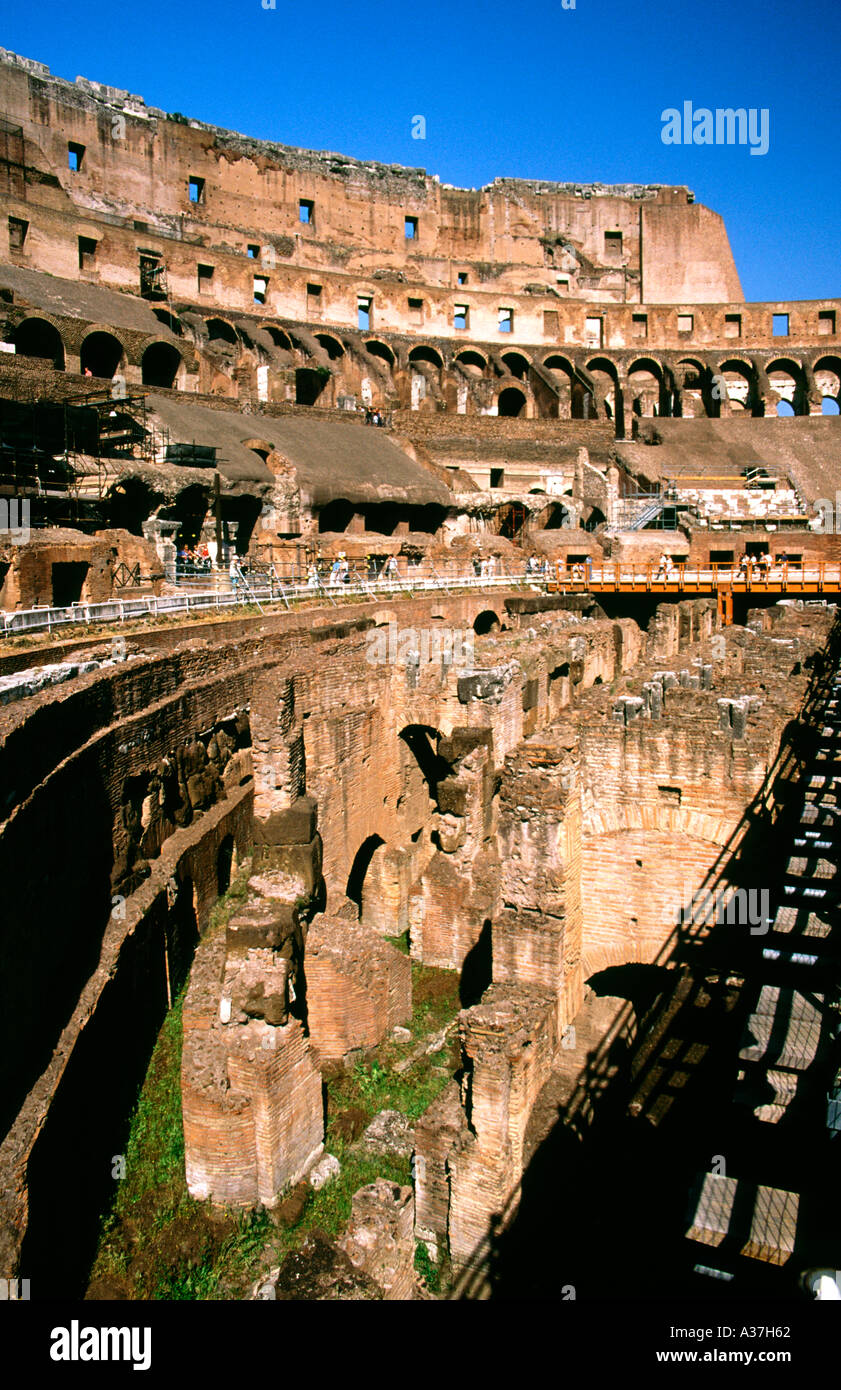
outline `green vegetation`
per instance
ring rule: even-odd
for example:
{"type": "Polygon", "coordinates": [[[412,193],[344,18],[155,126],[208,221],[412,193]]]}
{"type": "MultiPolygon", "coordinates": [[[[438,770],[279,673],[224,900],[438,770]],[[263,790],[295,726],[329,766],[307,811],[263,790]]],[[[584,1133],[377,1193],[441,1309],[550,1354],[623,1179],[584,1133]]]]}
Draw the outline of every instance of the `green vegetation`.
{"type": "MultiPolygon", "coordinates": [[[[112,1208],[103,1221],[99,1248],[91,1272],[90,1293],[99,1298],[202,1300],[245,1297],[260,1272],[278,1264],[315,1229],[334,1240],[350,1218],[353,1192],[381,1177],[404,1186],[412,1184],[409,1156],[371,1154],[357,1143],[360,1133],[378,1111],[393,1108],[415,1121],[443,1089],[459,1062],[455,1038],[429,1056],[421,1042],[445,1027],[458,1011],[458,975],[412,963],[414,1011],[408,1026],[409,1038],[388,1039],[355,1066],[327,1081],[328,1117],[325,1148],[339,1159],[342,1173],[318,1192],[307,1190],[296,1209],[271,1215],[262,1208],[237,1214],[225,1213],[192,1199],[186,1190],[180,1092],[183,994],[176,1000],[162,1026],[132,1118],[125,1156],[125,1175],[119,1183],[112,1208]],[[412,1060],[399,1072],[395,1064],[412,1060]]],[[[223,930],[233,909],[246,898],[250,861],[245,861],[211,914],[210,931],[223,930]]],[[[441,1273],[421,1246],[418,1268],[431,1292],[439,1291],[441,1273]]],[[[398,938],[393,944],[408,953],[408,941],[398,938]]]]}
{"type": "Polygon", "coordinates": [[[423,1242],[416,1242],[414,1265],[416,1271],[431,1292],[436,1293],[441,1292],[443,1268],[441,1263],[433,1263],[426,1246],[423,1242]]]}

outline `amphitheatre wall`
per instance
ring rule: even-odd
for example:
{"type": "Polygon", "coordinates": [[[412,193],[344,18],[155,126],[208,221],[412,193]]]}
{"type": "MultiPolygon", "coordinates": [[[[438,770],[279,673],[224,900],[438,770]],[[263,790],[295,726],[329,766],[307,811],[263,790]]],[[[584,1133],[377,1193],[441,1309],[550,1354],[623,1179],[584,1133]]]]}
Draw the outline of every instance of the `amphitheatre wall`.
{"type": "Polygon", "coordinates": [[[196,1019],[202,1019],[230,978],[240,1050],[216,1037],[216,1059],[261,1118],[239,1185],[223,1186],[232,1136],[191,1078],[186,1040],[185,1117],[198,1189],[232,1201],[269,1200],[298,1169],[273,1163],[285,1132],[302,1136],[301,1163],[317,1153],[321,1061],[366,1046],[407,1009],[405,966],[383,937],[408,931],[413,957],[457,970],[485,951],[486,995],[462,1016],[467,1091],[458,1109],[453,1154],[422,1153],[421,1173],[452,1172],[452,1204],[441,1217],[441,1193],[419,1186],[420,1212],[435,1208],[457,1258],[467,1258],[490,1216],[519,1180],[528,1113],[553,1064],[560,1037],[580,1009],[586,975],[610,962],[651,959],[669,938],[666,898],[677,874],[703,877],[761,784],[805,685],[807,657],[826,633],[826,609],[773,610],[774,632],[730,630],[727,661],[710,675],[711,608],[707,602],[662,606],[647,635],[633,621],[583,617],[548,600],[496,596],[496,612],[481,614],[488,597],[412,601],[345,624],[325,613],[323,629],[266,619],[261,634],[174,647],[91,671],[5,708],[3,757],[17,769],[0,840],[10,891],[4,945],[15,961],[3,1014],[13,1066],[4,1165],[4,1255],[36,1265],[47,1256],[47,1229],[70,1222],[78,1251],[89,1247],[89,1221],[106,1188],[104,1152],[118,1151],[122,1102],[142,1068],[158,1024],[208,926],[209,910],[237,862],[253,848],[258,897],[241,930],[269,932],[263,985],[255,993],[242,952],[213,966],[196,1019]],[[121,1058],[121,1085],[75,1145],[78,1198],[71,1219],[58,1213],[46,1177],[77,1118],[102,1048],[121,1058]],[[395,662],[371,663],[372,637],[389,626],[471,625],[481,618],[469,670],[409,646],[395,662]],[[313,942],[313,1032],[288,987],[306,967],[306,946],[293,920],[297,902],[311,903],[313,942]],[[288,1038],[268,1072],[240,1056],[242,1040],[288,1038]],[[393,983],[337,1013],[361,968],[393,983]],[[44,845],[45,865],[35,876],[14,873],[33,841],[44,845]],[[506,1061],[515,1036],[536,1046],[522,1075],[506,1061]],[[640,857],[652,892],[622,902],[640,857]],[[302,1111],[276,1110],[293,1073],[302,1111]],[[498,1147],[498,1115],[509,1114],[506,1144],[498,1147]],[[342,964],[342,920],[355,946],[342,964]],[[279,975],[277,949],[292,942],[279,975]],[[735,723],[723,729],[722,700],[735,723]]]}
{"type": "Polygon", "coordinates": [[[839,397],[839,300],[745,304],[722,220],[683,187],[549,184],[502,178],[478,191],[450,188],[423,171],[268,144],[146,106],[141,98],[95,82],[54,79],[42,65],[4,53],[0,65],[8,127],[0,169],[9,198],[9,249],[0,251],[9,318],[6,340],[73,371],[92,364],[97,377],[120,371],[126,381],[255,401],[340,406],[350,401],[418,412],[611,420],[618,438],[630,436],[634,415],[775,414],[782,399],[799,414],[820,413],[822,399],[839,397]],[[713,389],[716,375],[727,381],[726,397],[713,389]]]}

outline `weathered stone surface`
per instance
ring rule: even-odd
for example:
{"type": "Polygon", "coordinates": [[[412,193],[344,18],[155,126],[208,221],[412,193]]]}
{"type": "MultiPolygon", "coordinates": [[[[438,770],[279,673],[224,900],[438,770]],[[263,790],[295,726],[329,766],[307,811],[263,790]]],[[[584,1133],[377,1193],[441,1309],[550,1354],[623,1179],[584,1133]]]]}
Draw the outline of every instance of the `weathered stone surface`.
{"type": "Polygon", "coordinates": [[[338,1243],[356,1268],[372,1279],[387,1300],[408,1300],[413,1297],[414,1283],[414,1206],[411,1188],[398,1186],[381,1178],[374,1183],[360,1189],[354,1194],[351,1220],[345,1233],[338,1243]]]}
{"type": "Polygon", "coordinates": [[[411,1017],[411,967],[409,959],[372,931],[358,923],[319,915],[312,921],[307,938],[306,969],[308,1017],[311,1041],[323,1060],[341,1060],[360,1048],[373,1047],[390,1033],[393,1028],[411,1017]]]}
{"type": "Polygon", "coordinates": [[[280,1301],[375,1301],[384,1298],[381,1289],[363,1269],[355,1267],[345,1252],[327,1240],[321,1233],[312,1232],[299,1248],[288,1255],[280,1267],[275,1288],[275,1298],[280,1301]]]}
{"type": "Polygon", "coordinates": [[[337,1158],[331,1154],[326,1154],[312,1166],[307,1175],[307,1179],[310,1185],[314,1190],[318,1191],[339,1176],[341,1170],[341,1166],[337,1158]]]}
{"type": "Polygon", "coordinates": [[[396,1110],[385,1110],[378,1113],[366,1128],[361,1140],[367,1149],[377,1153],[407,1156],[412,1152],[414,1145],[414,1137],[411,1123],[405,1115],[396,1110]]]}

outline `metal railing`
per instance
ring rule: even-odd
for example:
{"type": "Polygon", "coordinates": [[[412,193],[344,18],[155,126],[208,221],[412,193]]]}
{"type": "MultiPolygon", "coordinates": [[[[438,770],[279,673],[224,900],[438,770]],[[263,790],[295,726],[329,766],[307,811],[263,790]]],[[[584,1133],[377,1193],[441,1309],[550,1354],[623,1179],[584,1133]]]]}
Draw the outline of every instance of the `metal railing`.
{"type": "Polygon", "coordinates": [[[546,590],[545,576],[477,576],[471,573],[461,576],[437,576],[360,579],[331,586],[319,578],[318,583],[303,582],[285,583],[272,577],[259,582],[251,575],[233,589],[194,590],[189,588],[167,595],[147,595],[98,603],[76,603],[63,607],[45,607],[3,612],[0,636],[32,631],[62,629],[75,624],[120,623],[134,619],[227,610],[272,603],[290,608],[293,601],[335,600],[347,595],[378,600],[388,596],[414,595],[432,591],[451,592],[455,589],[484,590],[521,588],[546,590]]]}
{"type": "Polygon", "coordinates": [[[737,565],[716,563],[692,568],[684,564],[672,564],[668,567],[650,563],[644,566],[618,563],[596,566],[580,563],[571,565],[557,564],[549,582],[549,589],[565,592],[613,591],[636,592],[713,592],[724,589],[741,592],[841,593],[841,564],[821,562],[781,562],[762,566],[754,563],[746,568],[737,565]]]}

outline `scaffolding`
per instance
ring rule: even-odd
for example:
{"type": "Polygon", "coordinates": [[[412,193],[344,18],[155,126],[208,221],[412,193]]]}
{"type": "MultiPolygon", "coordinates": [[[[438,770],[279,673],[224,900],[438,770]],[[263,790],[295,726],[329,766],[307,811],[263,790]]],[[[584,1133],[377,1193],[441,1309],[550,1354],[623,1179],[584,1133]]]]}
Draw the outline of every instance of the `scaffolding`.
{"type": "Polygon", "coordinates": [[[167,269],[166,264],[158,255],[140,252],[140,294],[142,298],[155,302],[169,301],[169,294],[167,280],[167,269]]]}
{"type": "Polygon", "coordinates": [[[127,461],[149,466],[165,455],[170,443],[169,432],[153,426],[147,417],[146,392],[134,391],[118,397],[106,392],[67,397],[63,402],[40,401],[32,403],[4,400],[0,412],[0,495],[28,498],[37,504],[33,525],[60,524],[76,525],[96,519],[98,509],[124,474],[127,461]]]}
{"type": "Polygon", "coordinates": [[[146,392],[139,391],[117,396],[107,393],[68,398],[64,403],[65,418],[63,459],[68,466],[72,479],[69,490],[74,497],[102,501],[123,472],[121,465],[130,460],[151,466],[169,447],[169,431],[151,427],[147,413],[146,392]]]}

